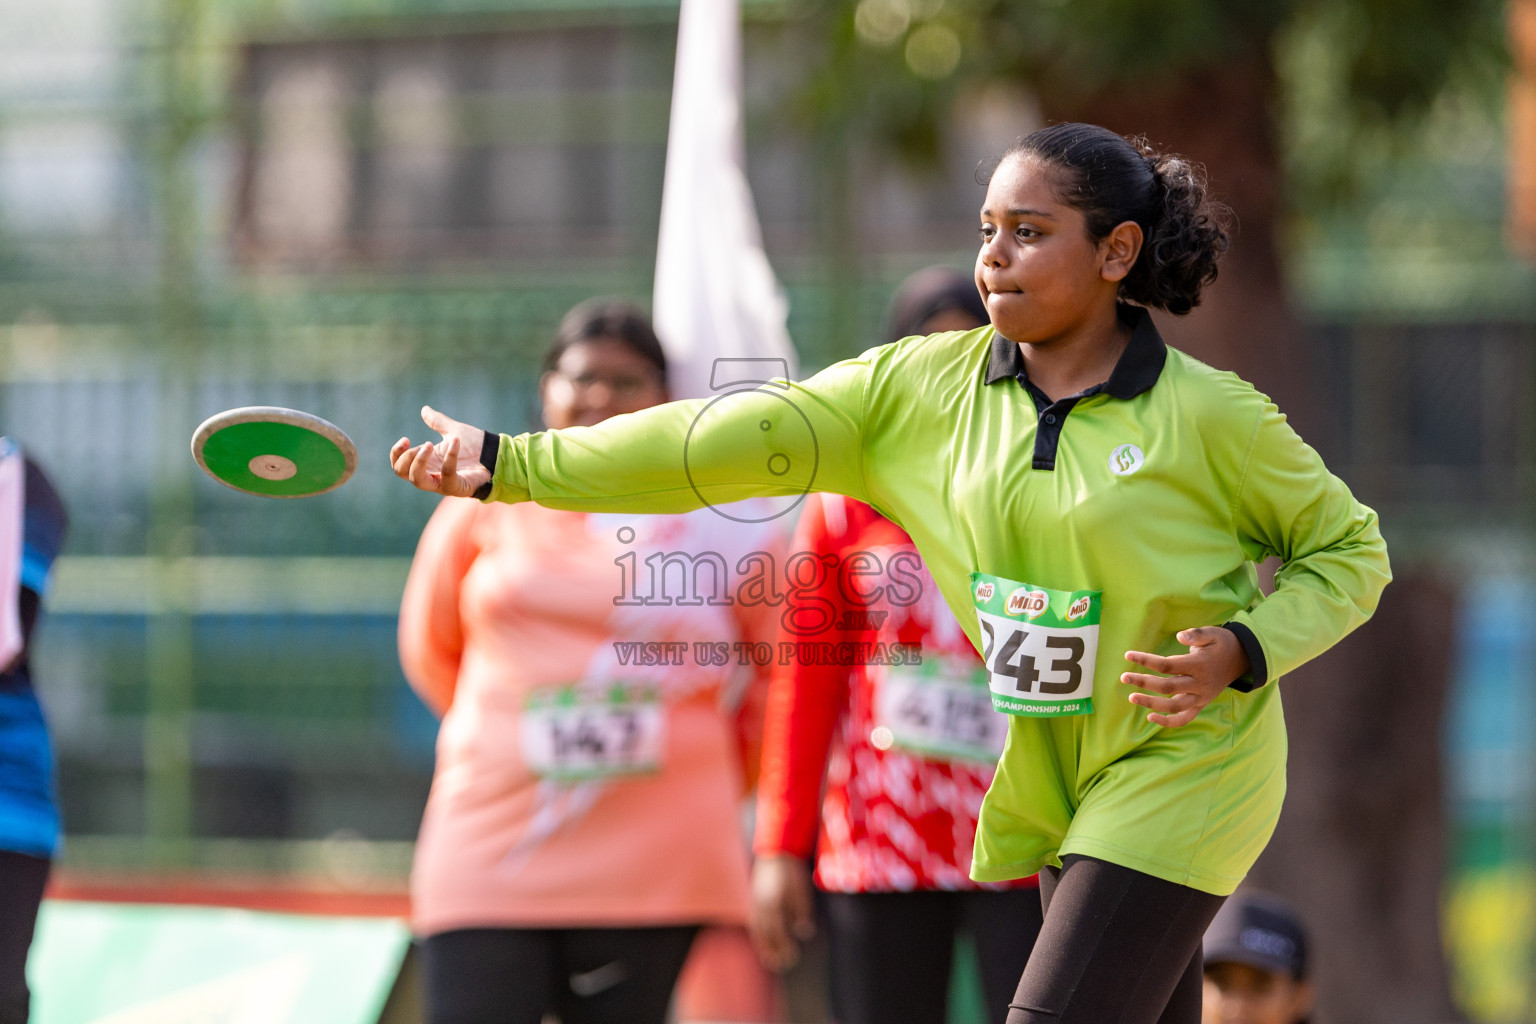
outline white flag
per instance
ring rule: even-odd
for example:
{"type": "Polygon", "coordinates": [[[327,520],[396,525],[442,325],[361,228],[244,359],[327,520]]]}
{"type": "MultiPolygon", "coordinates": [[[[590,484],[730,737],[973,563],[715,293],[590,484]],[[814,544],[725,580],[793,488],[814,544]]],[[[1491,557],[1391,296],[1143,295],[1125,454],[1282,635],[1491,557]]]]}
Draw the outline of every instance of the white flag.
{"type": "Polygon", "coordinates": [[[24,458],[13,441],[0,436],[0,670],[5,669],[22,649],[24,644],[19,612],[20,585],[24,536],[24,458]]]}
{"type": "Polygon", "coordinates": [[[761,233],[745,171],[741,94],[741,38],[739,0],[682,0],[653,299],[653,322],[669,361],[671,398],[708,397],[733,382],[783,374],[796,377],[798,359],[786,328],[787,304],[762,247],[761,233]],[[722,373],[712,373],[717,359],[782,360],[781,369],[737,371],[722,363],[722,373]]]}

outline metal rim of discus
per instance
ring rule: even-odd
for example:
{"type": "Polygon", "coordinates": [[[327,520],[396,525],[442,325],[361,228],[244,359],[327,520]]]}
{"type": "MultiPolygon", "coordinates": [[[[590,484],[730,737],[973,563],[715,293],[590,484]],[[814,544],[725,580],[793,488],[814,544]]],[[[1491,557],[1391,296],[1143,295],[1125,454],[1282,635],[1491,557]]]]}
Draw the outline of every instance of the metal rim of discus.
{"type": "Polygon", "coordinates": [[[344,431],[322,418],[295,409],[267,406],[252,406],[227,410],[209,417],[195,430],[191,443],[192,455],[205,473],[222,484],[245,493],[274,498],[310,497],[338,488],[352,476],[357,466],[357,448],[344,431]]]}

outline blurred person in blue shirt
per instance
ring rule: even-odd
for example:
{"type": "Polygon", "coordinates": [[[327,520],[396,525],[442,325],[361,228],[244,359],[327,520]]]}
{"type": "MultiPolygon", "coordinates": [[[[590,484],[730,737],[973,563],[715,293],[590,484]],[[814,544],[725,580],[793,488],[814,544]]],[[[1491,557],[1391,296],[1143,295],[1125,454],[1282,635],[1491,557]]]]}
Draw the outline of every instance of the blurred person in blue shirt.
{"type": "Polygon", "coordinates": [[[29,656],[30,639],[38,617],[50,568],[62,545],[67,519],[63,503],[40,468],[22,455],[9,439],[0,438],[0,461],[21,460],[21,500],[0,503],[0,516],[16,516],[18,507],[23,520],[19,580],[0,580],[0,601],[15,601],[22,639],[21,649],[0,671],[0,1024],[24,1024],[29,1015],[30,996],[24,970],[51,861],[58,850],[61,828],[54,788],[52,752],[43,714],[32,684],[29,656]]]}

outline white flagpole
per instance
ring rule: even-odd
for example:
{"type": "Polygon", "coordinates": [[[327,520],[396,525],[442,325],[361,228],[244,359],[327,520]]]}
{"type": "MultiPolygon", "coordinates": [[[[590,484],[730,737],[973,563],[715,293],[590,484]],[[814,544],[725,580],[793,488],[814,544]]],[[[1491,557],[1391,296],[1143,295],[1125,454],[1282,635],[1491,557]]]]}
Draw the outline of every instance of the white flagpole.
{"type": "Polygon", "coordinates": [[[712,374],[716,359],[783,360],[783,372],[793,378],[798,373],[798,359],[786,328],[787,303],[762,247],[761,232],[746,175],[741,96],[741,33],[739,0],[682,0],[653,299],[653,322],[668,357],[671,398],[708,397],[738,374],[712,374]]]}
{"type": "Polygon", "coordinates": [[[17,446],[8,438],[0,437],[0,670],[8,666],[24,646],[19,609],[21,565],[23,559],[24,499],[24,459],[17,446]]]}

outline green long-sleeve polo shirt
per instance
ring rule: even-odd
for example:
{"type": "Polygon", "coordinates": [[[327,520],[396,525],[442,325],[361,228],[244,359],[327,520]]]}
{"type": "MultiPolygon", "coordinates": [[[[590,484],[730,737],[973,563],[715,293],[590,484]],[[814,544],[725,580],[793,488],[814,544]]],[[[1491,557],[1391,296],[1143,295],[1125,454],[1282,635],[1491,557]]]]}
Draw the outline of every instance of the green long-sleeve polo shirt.
{"type": "Polygon", "coordinates": [[[1240,882],[1272,833],[1283,800],[1286,739],[1276,678],[1324,651],[1368,618],[1391,574],[1375,513],[1357,501],[1268,400],[1243,381],[1165,346],[1145,310],[1122,307],[1133,335],[1108,382],[1055,404],[1029,386],[1017,345],[986,329],[901,340],[830,367],[801,384],[779,381],[716,398],[667,404],[586,427],[501,438],[490,498],[589,511],[674,512],[761,495],[835,491],[869,503],[907,530],[974,645],[984,650],[970,575],[977,572],[1050,590],[1102,593],[1091,713],[1059,717],[1016,717],[979,821],[972,874],[980,881],[1026,876],[1070,853],[1086,854],[1212,893],[1227,894],[1240,882]],[[1259,689],[1225,691],[1182,729],[1153,726],[1119,681],[1127,649],[1182,654],[1178,630],[1229,623],[1249,651],[1259,689]],[[1254,563],[1274,554],[1282,560],[1273,595],[1260,594],[1254,563]]]}

